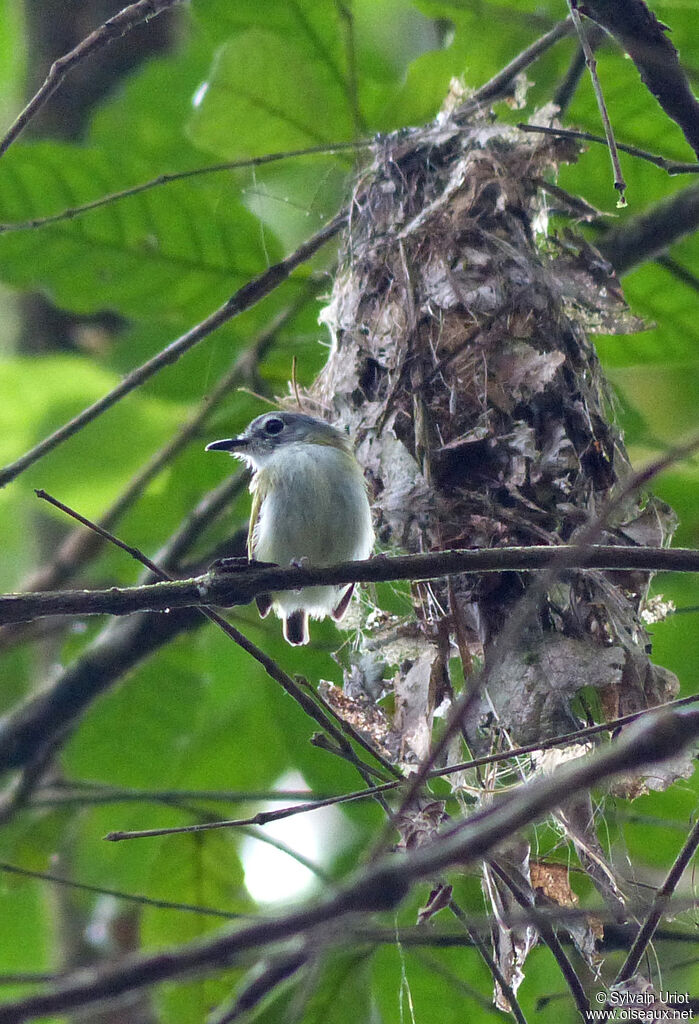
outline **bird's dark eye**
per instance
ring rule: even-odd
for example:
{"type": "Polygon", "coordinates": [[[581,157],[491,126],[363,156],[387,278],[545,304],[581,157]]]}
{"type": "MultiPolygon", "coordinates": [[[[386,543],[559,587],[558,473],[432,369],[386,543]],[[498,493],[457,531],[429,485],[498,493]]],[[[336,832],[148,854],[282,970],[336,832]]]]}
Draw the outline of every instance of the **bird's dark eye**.
{"type": "Polygon", "coordinates": [[[265,423],[264,429],[267,434],[272,435],[277,435],[283,430],[284,424],[282,420],[278,418],[270,418],[265,423]]]}

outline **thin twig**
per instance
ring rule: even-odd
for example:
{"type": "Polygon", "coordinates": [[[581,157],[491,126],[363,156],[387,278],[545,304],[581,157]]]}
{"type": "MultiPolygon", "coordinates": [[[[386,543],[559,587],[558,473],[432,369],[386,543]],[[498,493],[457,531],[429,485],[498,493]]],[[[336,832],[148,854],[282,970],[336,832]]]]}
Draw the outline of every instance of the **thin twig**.
{"type": "Polygon", "coordinates": [[[127,33],[138,25],[173,7],[182,0],[140,0],[124,8],[81,41],[75,48],[56,60],[52,65],[43,84],[15,120],[0,142],[0,157],[4,153],[61,84],[70,71],[88,57],[127,33]]]}
{"type": "Polygon", "coordinates": [[[65,209],[58,213],[42,217],[31,218],[25,221],[4,223],[0,224],[0,234],[19,231],[39,229],[65,221],[75,219],[83,214],[140,194],[155,188],[162,187],[183,180],[219,173],[257,167],[284,160],[315,155],[322,155],[366,149],[374,145],[374,139],[352,141],[265,154],[258,157],[225,162],[178,172],[164,173],[152,179],[127,188],[110,193],[92,201],[65,209]]]}
{"type": "Polygon", "coordinates": [[[254,1009],[272,990],[295,974],[306,964],[312,954],[310,943],[299,949],[269,958],[261,971],[254,972],[254,976],[246,983],[238,994],[210,1013],[206,1019],[206,1024],[231,1024],[254,1009]]]}
{"type": "MultiPolygon", "coordinates": [[[[585,70],[586,64],[585,56],[582,47],[578,47],[572,59],[565,77],[554,93],[553,102],[558,108],[559,119],[563,117],[574,96],[581,78],[585,70]]],[[[605,36],[604,30],[593,24],[587,33],[587,37],[590,48],[594,51],[598,48],[605,36]]]]}
{"type": "MultiPolygon", "coordinates": [[[[553,926],[542,918],[535,924],[541,938],[551,952],[569,988],[574,1001],[583,1022],[587,1022],[589,1017],[590,1004],[582,984],[570,960],[564,950],[554,930],[553,926]]],[[[511,893],[517,903],[525,910],[532,910],[532,902],[515,877],[505,870],[497,860],[490,860],[488,866],[507,888],[511,893]]]]}
{"type": "Polygon", "coordinates": [[[634,62],[645,85],[667,114],[681,129],[687,141],[699,156],[699,104],[687,75],[680,64],[678,51],[667,36],[667,27],[661,23],[644,0],[585,0],[584,8],[586,16],[600,25],[613,36],[634,62]]]}
{"type": "MultiPolygon", "coordinates": [[[[59,672],[47,687],[29,695],[5,715],[0,740],[0,770],[23,767],[32,761],[50,738],[62,743],[83,710],[120,677],[184,631],[194,631],[206,620],[196,611],[184,609],[168,615],[145,615],[109,623],[74,661],[59,672]]],[[[156,559],[161,566],[175,571],[208,526],[230,502],[242,485],[242,475],[233,474],[202,498],[158,552],[156,559]]],[[[244,551],[243,530],[232,538],[233,550],[244,551]]]]}
{"type": "MultiPolygon", "coordinates": [[[[348,793],[311,800],[299,793],[296,799],[304,799],[303,803],[268,811],[261,811],[250,817],[151,830],[109,833],[105,838],[112,841],[217,829],[262,825],[324,807],[367,799],[398,789],[405,783],[405,779],[401,778],[348,793]]],[[[647,715],[696,703],[699,699],[699,693],[621,717],[608,722],[585,727],[573,732],[432,770],[429,774],[430,779],[444,778],[454,774],[513,759],[560,746],[567,746],[603,733],[610,733],[647,715]]],[[[127,792],[128,799],[160,800],[158,793],[137,790],[127,792]]],[[[180,799],[208,799],[207,791],[181,791],[180,799]]],[[[120,802],[123,798],[123,792],[117,789],[111,801],[108,793],[99,802],[120,802]]],[[[42,806],[53,801],[33,800],[32,806],[42,806]]],[[[163,802],[171,802],[165,790],[163,802]]],[[[275,798],[274,793],[266,795],[266,800],[275,798]]],[[[89,795],[86,803],[92,802],[89,795]]],[[[77,802],[80,796],[73,798],[77,802]]]]}
{"type": "Polygon", "coordinates": [[[616,976],[614,984],[619,984],[629,980],[634,974],[655,932],[660,921],[685,870],[699,847],[699,819],[694,826],[670,870],[663,884],[656,893],[649,912],[638,933],[624,963],[616,976]]]}
{"type": "Polygon", "coordinates": [[[487,967],[495,981],[502,991],[510,1006],[511,1013],[520,1024],[528,1024],[514,990],[491,954],[486,944],[481,938],[478,932],[472,925],[468,917],[459,905],[452,899],[449,903],[450,910],[463,926],[487,967]]]}
{"type": "Polygon", "coordinates": [[[402,780],[382,784],[348,794],[307,802],[302,805],[294,805],[270,811],[262,811],[246,818],[214,821],[174,827],[144,830],[122,831],[113,831],[104,836],[104,840],[113,842],[178,834],[186,834],[223,829],[254,826],[262,826],[274,821],[282,820],[300,813],[305,813],[330,806],[373,797],[380,793],[396,788],[402,780]]]}
{"type": "Polygon", "coordinates": [[[26,868],[0,860],[0,872],[49,882],[76,890],[88,892],[104,896],[111,896],[121,901],[152,907],[159,909],[174,910],[232,920],[249,919],[254,915],[222,910],[217,908],[153,898],[106,887],[77,881],[50,873],[26,868]]]}
{"type": "Polygon", "coordinates": [[[362,747],[379,763],[386,773],[402,781],[403,777],[401,772],[389,761],[368,741],[362,736],[360,732],[335,709],[323,696],[320,692],[314,691],[309,682],[301,677],[300,682],[314,693],[315,698],[329,717],[333,718],[348,737],[362,747]]]}
{"type": "MultiPolygon", "coordinates": [[[[691,174],[699,174],[699,162],[676,162],[630,145],[616,142],[617,149],[637,158],[647,161],[660,168],[670,175],[691,174]]],[[[518,123],[517,128],[526,133],[534,133],[551,135],[560,138],[596,143],[608,146],[608,139],[588,132],[522,123],[518,123]]]]}
{"type": "Polygon", "coordinates": [[[638,768],[678,752],[699,735],[699,713],[666,713],[630,730],[607,749],[588,758],[559,767],[553,775],[525,784],[515,797],[497,802],[467,833],[456,837],[438,837],[403,855],[391,855],[361,869],[332,894],[275,917],[216,934],[153,954],[131,954],[117,963],[65,976],[51,991],[29,994],[0,1006],[0,1024],[18,1024],[37,1017],[63,1013],[195,971],[210,972],[239,960],[242,955],[299,936],[309,935],[316,927],[332,922],[339,927],[348,916],[395,908],[418,880],[429,878],[456,864],[460,872],[472,861],[488,856],[491,850],[517,831],[538,820],[566,800],[571,791],[587,789],[616,774],[638,768]]]}
{"type": "Polygon", "coordinates": [[[665,251],[668,247],[693,231],[699,224],[699,181],[695,180],[685,188],[666,197],[635,216],[616,229],[607,230],[596,239],[597,248],[612,265],[619,276],[665,251]]]}
{"type": "MultiPolygon", "coordinates": [[[[673,258],[667,255],[657,256],[655,262],[683,284],[691,288],[696,292],[699,292],[699,276],[691,271],[673,258]]],[[[688,609],[676,609],[675,612],[680,612],[688,609]]]]}
{"type": "MultiPolygon", "coordinates": [[[[240,647],[253,657],[265,670],[301,707],[333,740],[360,773],[368,785],[365,767],[342,732],[325,712],[278,664],[235,627],[210,607],[202,605],[197,610],[217,626],[240,647]]],[[[160,580],[173,582],[172,577],[137,548],[129,545],[46,492],[37,490],[37,496],[49,502],[66,514],[125,552],[144,565],[160,580]]],[[[378,755],[371,751],[378,760],[378,755]]]]}
{"type": "Polygon", "coordinates": [[[482,105],[498,98],[507,92],[515,77],[537,60],[557,42],[573,34],[574,26],[572,18],[569,17],[559,23],[523,51],[504,68],[486,83],[475,91],[454,113],[454,118],[458,121],[467,118],[482,105]]]}
{"type": "MultiPolygon", "coordinates": [[[[493,674],[500,666],[507,652],[514,648],[530,620],[535,614],[550,587],[570,568],[570,560],[576,561],[578,553],[593,544],[607,523],[623,509],[630,496],[643,488],[657,475],[677,462],[694,454],[699,447],[699,437],[694,437],[687,442],[672,449],[631,475],[626,481],[603,505],[599,513],[576,535],[577,544],[554,548],[549,565],[528,587],[501,630],[498,643],[489,662],[485,665],[479,676],[473,678],[472,684],[453,705],[440,738],[411,780],[400,807],[393,820],[406,812],[421,789],[433,766],[456,734],[493,674]]],[[[383,844],[388,841],[388,829],[382,839],[383,844]]]]}
{"type": "Polygon", "coordinates": [[[347,69],[347,80],[345,89],[351,114],[354,138],[358,138],[366,128],[362,115],[359,99],[359,79],[358,75],[354,16],[351,7],[341,0],[337,0],[337,8],[344,30],[344,45],[347,69]]]}
{"type": "MultiPolygon", "coordinates": [[[[270,349],[280,329],[294,317],[318,290],[320,281],[313,279],[295,302],[275,316],[254,341],[234,362],[168,443],[159,450],[140,468],[121,493],[103,514],[97,524],[105,530],[111,529],[148,486],[198,434],[218,404],[243,380],[251,375],[258,363],[270,349]]],[[[72,577],[101,550],[101,539],[98,532],[76,528],[63,541],[50,563],[39,568],[21,585],[21,590],[53,589],[72,577]]]]}
{"type": "Polygon", "coordinates": [[[574,25],[579,38],[591,79],[604,129],[614,176],[614,187],[619,193],[617,208],[626,206],[625,190],[627,186],[622,171],[613,130],[606,106],[603,93],[597,72],[596,58],[590,45],[577,8],[577,0],[567,0],[574,25]]]}
{"type": "Polygon", "coordinates": [[[292,253],[243,286],[218,309],[170,344],[159,353],[126,375],[116,387],[16,460],[0,470],[0,487],[4,486],[49,452],[68,439],[166,366],[173,364],[186,352],[222,325],[253,306],[287,279],[294,270],[313,256],[329,240],[339,232],[346,220],[346,211],[342,211],[292,253]]]}
{"type": "Polygon", "coordinates": [[[62,779],[48,782],[43,793],[40,789],[33,801],[33,806],[58,806],[75,803],[98,804],[141,802],[151,802],[168,805],[177,804],[184,800],[217,803],[279,802],[285,800],[307,803],[311,799],[327,799],[330,795],[314,793],[308,790],[285,789],[277,790],[213,790],[179,789],[156,790],[133,787],[124,787],[106,783],[83,780],[62,779]]]}

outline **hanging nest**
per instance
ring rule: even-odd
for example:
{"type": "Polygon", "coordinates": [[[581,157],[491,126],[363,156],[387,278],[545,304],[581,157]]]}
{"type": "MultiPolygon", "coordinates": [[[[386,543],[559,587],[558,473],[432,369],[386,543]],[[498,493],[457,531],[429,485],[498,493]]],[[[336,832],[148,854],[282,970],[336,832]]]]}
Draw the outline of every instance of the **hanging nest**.
{"type": "MultiPolygon", "coordinates": [[[[601,510],[612,490],[631,473],[622,438],[612,422],[610,393],[588,334],[627,333],[643,326],[629,314],[613,270],[593,247],[571,232],[567,222],[590,214],[590,208],[555,185],[558,165],[579,155],[570,142],[519,131],[482,113],[465,125],[446,113],[428,127],[381,139],[355,190],[340,264],[329,303],[320,315],[332,335],[328,362],[307,395],[311,407],[351,433],[368,480],[380,543],[386,551],[429,552],[451,548],[570,543],[601,510]]],[[[445,756],[450,764],[463,759],[462,736],[472,754],[547,740],[577,729],[591,718],[610,719],[667,701],[679,692],[677,678],[649,661],[650,643],[640,617],[650,581],[647,572],[566,571],[550,588],[525,634],[504,653],[497,642],[527,586],[528,576],[514,572],[460,575],[412,585],[413,614],[402,619],[374,610],[359,628],[359,650],[345,675],[344,694],[328,686],[324,695],[383,751],[402,762],[420,761],[430,753],[435,723],[452,700],[457,655],[466,678],[484,664],[486,679],[445,756]],[[373,702],[387,681],[394,692],[394,715],[377,725],[373,702]]],[[[518,901],[560,905],[559,890],[518,839],[484,867],[484,889],[497,919],[518,901]]],[[[589,793],[575,794],[553,815],[557,827],[572,842],[581,863],[616,918],[624,919],[626,894],[597,837],[589,793]]],[[[669,542],[675,523],[672,510],[652,497],[636,496],[599,530],[598,543],[658,546],[669,542]]],[[[537,930],[526,926],[494,929],[494,955],[504,976],[516,991],[537,930]]],[[[444,805],[424,797],[399,822],[403,847],[430,840],[443,816],[444,805]]],[[[617,792],[630,796],[692,772],[689,760],[679,759],[617,783],[617,792]]],[[[479,805],[492,801],[500,770],[452,775],[452,783],[479,805]]],[[[566,927],[580,954],[595,971],[600,924],[589,918],[566,927]]],[[[534,757],[531,771],[543,771],[588,749],[580,745],[534,757]]],[[[507,1010],[507,999],[496,984],[495,1002],[507,1010]]]]}
{"type": "MultiPolygon", "coordinates": [[[[335,424],[349,428],[368,479],[380,541],[385,548],[419,553],[454,548],[568,543],[600,509],[614,485],[628,476],[629,464],[621,437],[611,421],[609,392],[588,332],[625,333],[641,326],[628,312],[612,269],[584,239],[548,230],[552,214],[579,217],[584,205],[554,185],[558,164],[578,157],[570,142],[524,133],[483,115],[464,127],[445,116],[426,129],[400,133],[378,142],[373,163],[357,181],[340,267],[329,303],[321,315],[333,338],[329,358],[309,395],[335,424]]],[[[535,626],[501,662],[465,726],[472,750],[494,745],[482,726],[506,732],[515,743],[527,743],[568,732],[580,725],[570,703],[583,687],[599,691],[604,713],[610,718],[663,702],[677,693],[676,677],[648,661],[649,641],[639,617],[650,579],[646,573],[571,571],[549,591],[535,626]]],[[[455,649],[468,663],[474,655],[488,661],[501,631],[527,584],[520,573],[457,576],[414,586],[415,620],[401,630],[421,643],[418,658],[403,656],[395,681],[400,694],[411,671],[424,682],[424,727],[418,741],[404,744],[418,757],[427,751],[433,704],[449,692],[448,663],[455,649]]],[[[620,520],[605,527],[598,542],[649,545],[668,543],[675,522],[671,509],[653,498],[629,500],[620,520]]]]}

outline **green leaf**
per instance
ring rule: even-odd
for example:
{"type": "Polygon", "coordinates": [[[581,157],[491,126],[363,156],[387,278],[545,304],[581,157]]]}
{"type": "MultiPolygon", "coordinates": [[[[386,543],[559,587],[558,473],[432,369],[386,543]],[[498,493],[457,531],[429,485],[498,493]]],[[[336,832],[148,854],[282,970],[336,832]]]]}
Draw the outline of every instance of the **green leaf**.
{"type": "MultiPolygon", "coordinates": [[[[154,447],[165,439],[180,420],[181,408],[174,404],[156,401],[142,394],[133,394],[20,477],[18,485],[22,490],[28,487],[43,487],[89,516],[99,513],[106,502],[112,499],[154,447]],[[125,436],[130,436],[129,445],[122,443],[125,436]]],[[[0,461],[11,461],[115,385],[117,378],[79,356],[45,356],[40,359],[26,357],[5,360],[2,364],[2,386],[0,390],[0,461]]]]}
{"type": "MultiPolygon", "coordinates": [[[[199,181],[194,184],[179,182],[41,229],[14,231],[0,235],[0,275],[12,285],[43,289],[59,305],[83,314],[108,308],[128,316],[167,317],[176,323],[184,319],[190,322],[211,311],[278,256],[273,239],[268,237],[263,246],[256,220],[229,196],[225,181],[199,181]]],[[[0,219],[5,222],[20,222],[58,213],[144,180],[144,170],[136,159],[66,144],[45,143],[13,147],[0,163],[0,219]]]]}
{"type": "Polygon", "coordinates": [[[310,44],[303,45],[292,38],[284,39],[269,31],[253,28],[236,36],[219,51],[190,126],[190,138],[199,146],[229,159],[321,145],[347,140],[352,136],[345,86],[332,64],[316,53],[310,44]]]}

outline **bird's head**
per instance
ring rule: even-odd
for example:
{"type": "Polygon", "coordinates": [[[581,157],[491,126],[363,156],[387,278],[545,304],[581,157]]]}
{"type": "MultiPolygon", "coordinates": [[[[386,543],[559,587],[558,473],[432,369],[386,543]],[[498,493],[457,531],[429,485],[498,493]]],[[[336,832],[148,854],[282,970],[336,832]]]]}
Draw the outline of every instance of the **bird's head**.
{"type": "Polygon", "coordinates": [[[216,441],[205,446],[207,451],[224,451],[245,462],[254,469],[258,469],[272,457],[289,445],[302,445],[332,447],[348,453],[351,449],[348,437],[322,420],[300,413],[282,411],[263,414],[252,421],[240,436],[216,441]]]}

